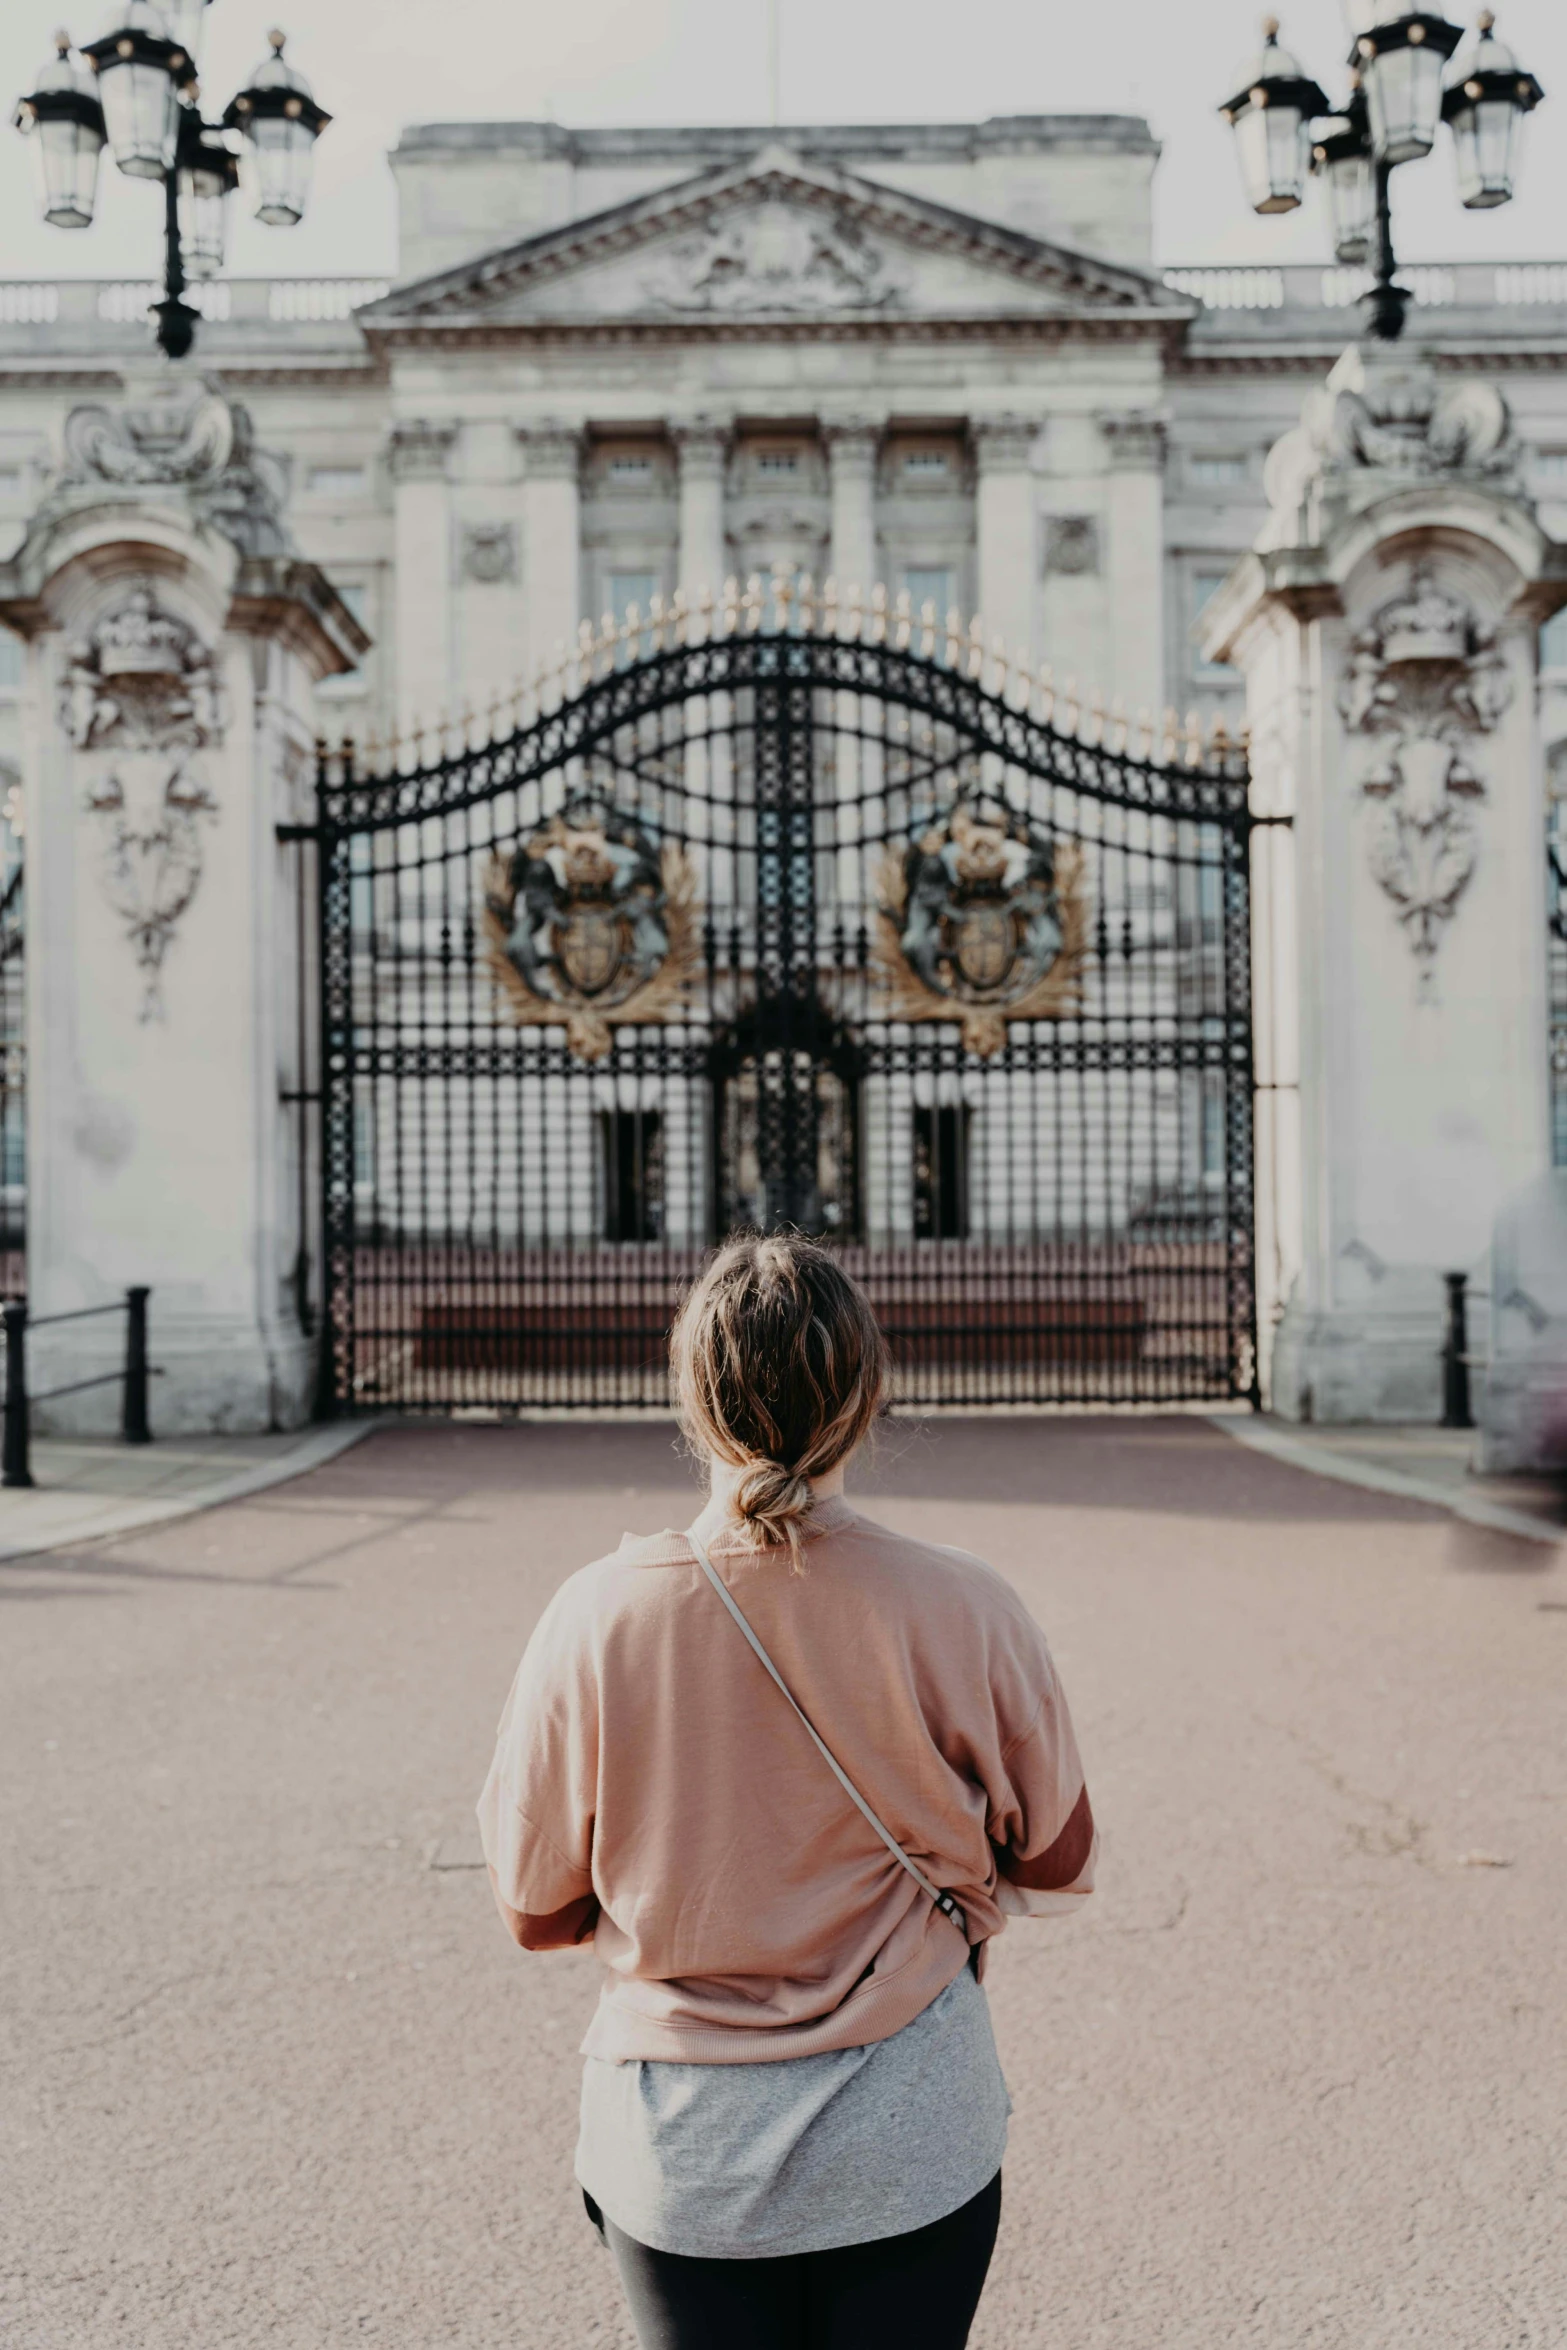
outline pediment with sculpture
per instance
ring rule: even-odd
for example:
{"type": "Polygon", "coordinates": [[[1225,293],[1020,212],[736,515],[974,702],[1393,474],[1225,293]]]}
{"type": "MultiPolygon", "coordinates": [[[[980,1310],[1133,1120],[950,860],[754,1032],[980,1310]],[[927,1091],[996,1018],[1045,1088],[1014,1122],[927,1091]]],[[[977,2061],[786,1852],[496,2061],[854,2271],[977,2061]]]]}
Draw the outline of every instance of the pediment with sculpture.
{"type": "Polygon", "coordinates": [[[742,165],[707,173],[405,286],[356,313],[371,342],[526,329],[530,324],[702,320],[1053,318],[1117,318],[1150,325],[1191,315],[1194,305],[1149,275],[1082,254],[772,147],[742,165]]]}

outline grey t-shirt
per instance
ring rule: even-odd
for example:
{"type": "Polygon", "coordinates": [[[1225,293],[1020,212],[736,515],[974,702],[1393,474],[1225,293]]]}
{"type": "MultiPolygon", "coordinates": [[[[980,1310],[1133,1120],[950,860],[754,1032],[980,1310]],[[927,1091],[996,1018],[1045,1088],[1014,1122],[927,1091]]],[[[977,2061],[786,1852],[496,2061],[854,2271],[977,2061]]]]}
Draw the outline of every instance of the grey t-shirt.
{"type": "Polygon", "coordinates": [[[901,2234],[941,2219],[975,2196],[1000,2169],[1011,2105],[997,2056],[985,1993],[967,1966],[927,2009],[890,2038],[864,2046],[765,2063],[704,2064],[586,2059],[575,2175],[587,2192],[625,2234],[654,2249],[689,2256],[757,2258],[817,2251],[901,2234]]]}

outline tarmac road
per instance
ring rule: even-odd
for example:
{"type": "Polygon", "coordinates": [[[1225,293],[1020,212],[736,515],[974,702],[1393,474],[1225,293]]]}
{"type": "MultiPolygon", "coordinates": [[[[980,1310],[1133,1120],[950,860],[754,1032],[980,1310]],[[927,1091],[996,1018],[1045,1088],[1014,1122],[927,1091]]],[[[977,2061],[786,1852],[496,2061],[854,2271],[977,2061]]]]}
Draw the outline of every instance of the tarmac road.
{"type": "MultiPolygon", "coordinates": [[[[875,1515],[982,1552],[1014,1579],[1049,1632],[1073,1701],[1105,1843],[1100,1893],[1080,1921],[1011,1929],[995,1951],[989,1987],[1015,2107],[1002,2238],[974,2350],[1384,2350],[1560,2350],[1567,2337],[1567,1551],[1459,1526],[1434,1509],[1324,1482],[1241,1448],[1202,1420],[943,1420],[892,1428],[858,1494],[875,1515]]],[[[502,1698],[532,1618],[560,1576],[635,1529],[687,1522],[693,1489],[667,1428],[645,1425],[393,1430],[292,1484],[160,1530],[0,1567],[0,2271],[5,2350],[347,2350],[630,2350],[612,2269],[581,2214],[570,2179],[579,2036],[593,1997],[591,1957],[522,1958],[494,1920],[470,1822],[502,1698]]]]}

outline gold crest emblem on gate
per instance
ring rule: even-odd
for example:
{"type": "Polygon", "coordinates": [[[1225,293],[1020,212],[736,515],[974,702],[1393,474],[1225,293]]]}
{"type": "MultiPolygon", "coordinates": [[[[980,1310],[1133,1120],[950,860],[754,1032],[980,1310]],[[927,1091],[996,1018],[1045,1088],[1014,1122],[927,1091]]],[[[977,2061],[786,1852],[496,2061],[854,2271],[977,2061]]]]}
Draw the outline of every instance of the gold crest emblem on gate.
{"type": "Polygon", "coordinates": [[[1080,1008],[1088,922],[1082,850],[1077,844],[1052,837],[995,796],[970,792],[960,795],[943,821],[882,862],[877,917],[876,956],[893,1020],[959,1022],[967,1049],[986,1059],[1003,1049],[1008,1021],[1071,1016],[1080,1008]]]}
{"type": "Polygon", "coordinates": [[[492,859],[486,875],[482,918],[486,957],[509,1017],[519,1025],[564,1024],[570,1049],[586,1061],[600,1059],[610,1050],[615,1025],[661,1021],[678,1015],[700,959],[695,879],[684,851],[672,842],[659,848],[642,825],[601,798],[575,798],[510,852],[492,859]]]}

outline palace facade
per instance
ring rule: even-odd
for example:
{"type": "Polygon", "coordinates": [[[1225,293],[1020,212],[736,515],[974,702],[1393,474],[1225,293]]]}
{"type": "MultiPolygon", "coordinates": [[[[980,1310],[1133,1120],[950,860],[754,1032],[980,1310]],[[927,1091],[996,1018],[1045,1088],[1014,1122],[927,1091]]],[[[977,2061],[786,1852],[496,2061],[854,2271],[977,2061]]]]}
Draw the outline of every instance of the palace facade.
{"type": "MultiPolygon", "coordinates": [[[[1126,708],[1240,712],[1239,679],[1198,651],[1197,616],[1264,519],[1266,454],[1356,329],[1356,274],[1339,268],[1154,268],[1155,143],[1141,119],[1068,115],[918,127],[583,131],[530,123],[413,125],[392,155],[402,214],[398,281],[242,280],[209,285],[198,363],[248,406],[300,547],[323,566],[374,640],[360,671],[323,689],[323,729],[376,735],[488,699],[546,665],[584,619],[786,565],[982,620],[1009,652],[1126,708]]],[[[148,355],[147,286],[79,281],[0,284],[0,560],[17,540],[58,453],[63,417],[148,355]]],[[[1419,267],[1410,335],[1448,369],[1500,376],[1528,446],[1546,527],[1567,532],[1567,265],[1419,267]]],[[[0,648],[0,757],[15,761],[16,650],[0,648]]],[[[1567,632],[1557,631],[1546,654],[1567,749],[1567,632]]]]}

